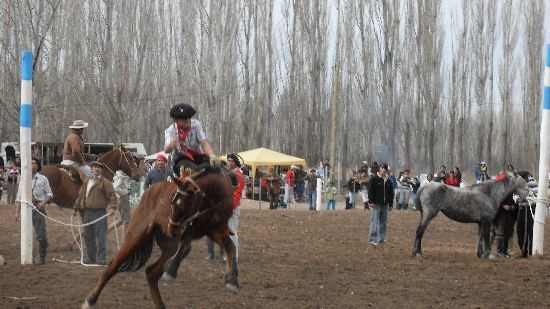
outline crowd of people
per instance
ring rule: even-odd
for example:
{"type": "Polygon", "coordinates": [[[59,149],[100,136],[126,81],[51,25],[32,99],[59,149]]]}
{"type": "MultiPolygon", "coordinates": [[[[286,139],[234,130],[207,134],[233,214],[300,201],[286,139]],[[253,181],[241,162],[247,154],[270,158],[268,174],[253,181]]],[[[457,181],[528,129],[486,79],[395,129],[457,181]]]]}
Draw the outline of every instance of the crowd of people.
{"type": "MultiPolygon", "coordinates": [[[[116,211],[120,213],[119,223],[124,227],[130,222],[131,211],[129,206],[130,186],[130,177],[121,171],[116,171],[112,182],[103,177],[104,164],[84,153],[83,131],[89,124],[77,119],[69,128],[70,132],[64,144],[62,164],[75,167],[81,172],[83,182],[73,208],[82,212],[83,223],[97,222],[84,228],[85,257],[83,263],[105,265],[107,261],[106,243],[108,227],[106,217],[116,211]]],[[[360,196],[363,209],[371,211],[369,242],[374,245],[385,243],[388,213],[395,204],[397,210],[415,210],[416,195],[421,186],[434,182],[439,182],[452,187],[459,187],[465,183],[460,168],[455,166],[447,173],[446,165],[441,165],[437,173],[412,176],[410,168],[403,168],[395,175],[386,163],[363,161],[359,169],[352,171],[352,177],[344,184],[346,209],[355,208],[360,196]]],[[[201,123],[193,117],[197,111],[187,104],[179,104],[172,107],[169,114],[174,122],[166,129],[164,151],[171,154],[170,158],[160,153],[151,167],[143,160],[140,166],[146,173],[143,186],[145,190],[159,182],[173,181],[179,184],[193,171],[199,171],[205,164],[212,165],[221,163],[207,140],[201,123]]],[[[329,160],[325,159],[319,168],[306,170],[303,166],[294,165],[273,168],[265,175],[257,171],[261,178],[260,185],[266,187],[271,209],[286,208],[293,203],[307,202],[310,210],[316,210],[319,178],[327,210],[336,210],[339,189],[335,183],[335,177],[329,160]]],[[[514,228],[514,223],[518,217],[518,234],[521,225],[521,237],[522,255],[526,256],[531,250],[528,230],[532,227],[532,220],[525,209],[530,203],[510,195],[502,204],[494,226],[498,255],[508,257],[508,243],[514,228]]],[[[39,245],[38,264],[44,265],[47,248],[46,224],[44,219],[46,205],[54,198],[48,179],[40,174],[41,158],[32,157],[32,167],[33,223],[39,245]]],[[[249,170],[237,153],[230,153],[224,163],[230,174],[231,181],[234,188],[234,210],[228,224],[232,232],[231,238],[236,248],[238,258],[238,223],[241,199],[247,196],[246,180],[249,176],[249,170]]],[[[19,199],[17,195],[21,172],[21,160],[17,152],[6,149],[8,160],[0,165],[0,188],[7,188],[7,204],[15,204],[19,199]]],[[[473,171],[477,183],[491,179],[486,162],[480,162],[473,171]]],[[[517,173],[510,165],[496,176],[497,181],[508,173],[517,173]]],[[[214,255],[212,240],[207,240],[208,260],[213,259],[214,255]]],[[[20,210],[17,206],[15,218],[20,220],[20,210]]]]}

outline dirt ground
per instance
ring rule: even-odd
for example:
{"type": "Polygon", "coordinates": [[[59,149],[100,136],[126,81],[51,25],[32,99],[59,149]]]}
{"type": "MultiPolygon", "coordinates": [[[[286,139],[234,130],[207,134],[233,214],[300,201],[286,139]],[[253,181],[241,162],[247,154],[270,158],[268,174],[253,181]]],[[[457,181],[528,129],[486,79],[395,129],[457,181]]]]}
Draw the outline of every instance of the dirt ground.
{"type": "MultiPolygon", "coordinates": [[[[476,256],[476,226],[452,222],[442,215],[435,219],[426,232],[423,244],[424,257],[417,258],[410,255],[419,214],[411,211],[392,211],[389,217],[388,244],[376,246],[368,245],[369,212],[361,209],[343,210],[343,204],[337,204],[337,212],[310,212],[305,204],[294,206],[289,210],[268,210],[268,205],[264,202],[260,211],[258,202],[245,201],[241,212],[240,229],[239,277],[241,286],[241,295],[234,295],[225,289],[223,282],[224,265],[218,260],[204,261],[206,250],[204,240],[196,241],[190,254],[181,267],[177,281],[172,285],[161,284],[161,292],[168,308],[254,307],[283,308],[351,307],[355,308],[376,307],[390,308],[401,307],[550,307],[550,295],[546,289],[550,282],[547,272],[550,266],[550,258],[520,259],[515,239],[512,248],[513,259],[479,260],[476,256]]],[[[69,250],[67,245],[72,239],[70,229],[49,221],[47,225],[50,245],[47,263],[44,267],[20,264],[19,225],[13,218],[13,208],[0,203],[0,253],[8,263],[0,268],[0,284],[1,308],[77,308],[95,283],[104,268],[54,262],[52,258],[67,260],[80,259],[78,249],[69,250]]],[[[151,308],[150,297],[143,270],[134,273],[119,273],[110,281],[97,303],[97,308],[151,308]]],[[[47,213],[53,217],[69,223],[71,212],[51,205],[47,213]]],[[[115,234],[109,235],[109,256],[114,256],[117,247],[115,234]]],[[[550,250],[548,235],[545,240],[546,251],[550,250]]]]}

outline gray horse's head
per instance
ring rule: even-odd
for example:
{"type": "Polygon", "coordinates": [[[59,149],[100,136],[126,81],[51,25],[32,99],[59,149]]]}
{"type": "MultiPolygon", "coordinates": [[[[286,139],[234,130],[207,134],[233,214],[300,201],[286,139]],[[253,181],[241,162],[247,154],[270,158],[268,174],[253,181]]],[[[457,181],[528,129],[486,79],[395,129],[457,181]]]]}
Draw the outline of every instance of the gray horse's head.
{"type": "Polygon", "coordinates": [[[515,186],[514,194],[515,192],[520,198],[525,199],[529,193],[529,191],[526,180],[517,174],[517,173],[514,172],[506,176],[515,186]]]}

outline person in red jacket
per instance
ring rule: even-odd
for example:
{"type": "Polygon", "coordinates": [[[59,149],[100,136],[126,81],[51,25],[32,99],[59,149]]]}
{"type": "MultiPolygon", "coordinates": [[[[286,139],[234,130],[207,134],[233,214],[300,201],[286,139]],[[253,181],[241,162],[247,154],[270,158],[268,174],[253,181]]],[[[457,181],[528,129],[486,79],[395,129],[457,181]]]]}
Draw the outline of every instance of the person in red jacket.
{"type": "Polygon", "coordinates": [[[294,188],[296,184],[295,181],[295,173],[297,169],[298,168],[294,165],[293,164],[287,172],[285,182],[284,206],[288,206],[289,202],[292,203],[296,203],[294,195],[294,188]]]}
{"type": "MultiPolygon", "coordinates": [[[[236,175],[237,183],[234,187],[233,194],[233,199],[234,207],[232,216],[228,219],[228,225],[230,229],[233,233],[230,237],[233,242],[235,246],[236,252],[236,257],[238,260],[238,250],[239,246],[238,235],[238,229],[240,213],[240,207],[242,195],[243,190],[245,186],[245,177],[240,169],[241,165],[241,161],[239,155],[234,153],[227,154],[227,169],[236,175]]],[[[208,260],[212,260],[214,256],[214,247],[213,243],[211,239],[207,237],[207,247],[208,253],[206,259],[208,260]]],[[[225,259],[222,254],[220,251],[220,258],[225,259]]]]}
{"type": "Polygon", "coordinates": [[[227,168],[232,172],[237,175],[238,185],[234,189],[234,208],[232,216],[229,218],[228,225],[233,233],[231,237],[236,249],[236,258],[238,259],[239,246],[238,235],[238,227],[239,223],[238,220],[240,216],[240,206],[241,202],[242,194],[245,184],[245,178],[243,174],[240,169],[241,163],[238,155],[234,153],[227,154],[227,168]]]}
{"type": "Polygon", "coordinates": [[[451,171],[448,177],[444,179],[444,183],[447,185],[457,187],[461,186],[460,185],[460,181],[458,177],[454,171],[451,171]]]}

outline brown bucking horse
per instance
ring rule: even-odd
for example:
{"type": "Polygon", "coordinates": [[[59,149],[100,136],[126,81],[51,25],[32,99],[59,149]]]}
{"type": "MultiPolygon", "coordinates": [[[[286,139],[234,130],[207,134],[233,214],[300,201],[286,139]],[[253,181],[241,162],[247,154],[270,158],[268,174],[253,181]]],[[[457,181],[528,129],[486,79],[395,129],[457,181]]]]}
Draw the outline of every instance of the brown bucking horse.
{"type": "Polygon", "coordinates": [[[225,249],[226,259],[225,285],[231,292],[239,293],[238,273],[235,247],[230,237],[231,233],[227,223],[233,211],[233,190],[227,169],[210,166],[200,172],[190,176],[179,186],[172,182],[163,182],[157,183],[144,192],[139,204],[132,217],[122,246],[101,276],[96,286],[87,296],[81,308],[89,308],[95,305],[101,292],[107,283],[117,272],[136,271],[145,265],[151,254],[154,240],[162,252],[160,256],[154,263],[147,266],[145,270],[154,308],[165,308],[159,291],[158,282],[163,275],[168,261],[170,266],[166,271],[164,278],[174,279],[181,261],[191,251],[191,241],[206,235],[225,249]]]}
{"type": "MultiPolygon", "coordinates": [[[[70,167],[68,168],[51,165],[47,165],[42,168],[41,173],[48,178],[53,194],[53,201],[59,206],[65,208],[72,208],[77,198],[82,183],[76,175],[68,175],[72,173],[78,173],[78,170],[70,167]]],[[[99,157],[98,161],[104,164],[103,176],[111,181],[116,171],[121,170],[135,179],[138,175],[138,169],[135,161],[131,153],[121,145],[99,157]]]]}

